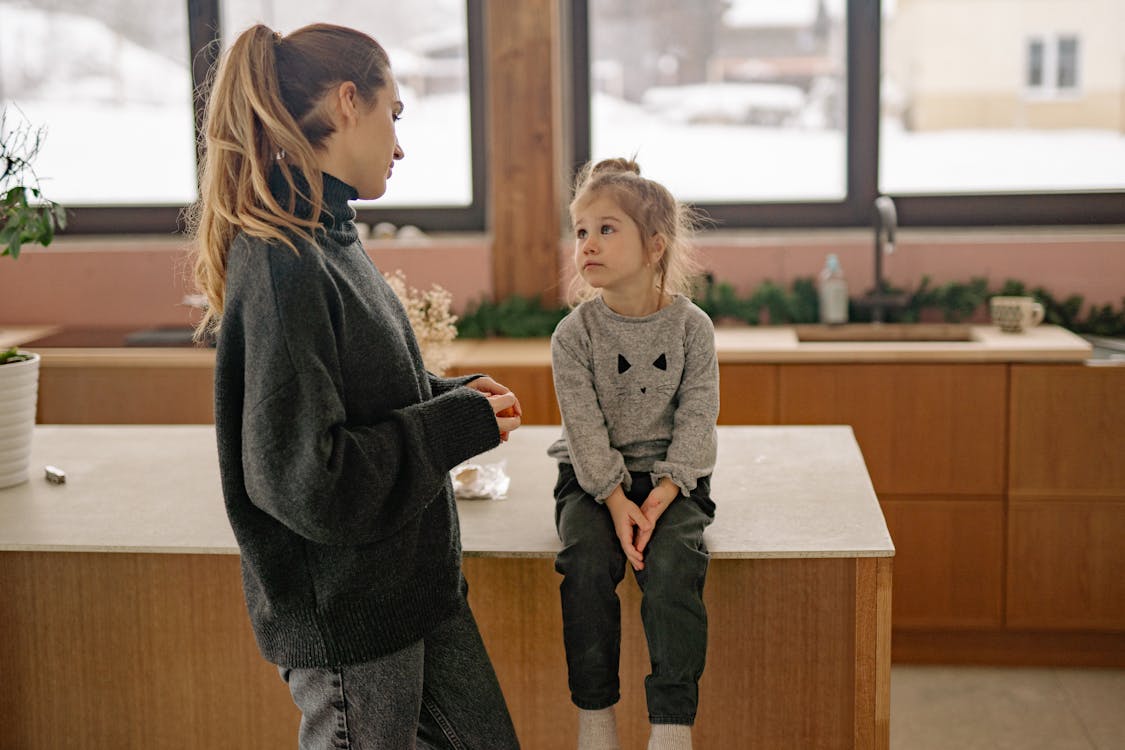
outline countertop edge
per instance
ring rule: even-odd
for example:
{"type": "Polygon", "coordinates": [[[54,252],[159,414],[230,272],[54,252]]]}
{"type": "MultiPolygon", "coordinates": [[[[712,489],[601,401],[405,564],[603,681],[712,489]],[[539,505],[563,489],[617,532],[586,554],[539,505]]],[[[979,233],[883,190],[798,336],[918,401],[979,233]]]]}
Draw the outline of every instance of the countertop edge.
{"type": "MultiPolygon", "coordinates": [[[[972,326],[973,340],[953,342],[798,342],[791,326],[720,326],[716,328],[716,349],[719,364],[850,363],[876,362],[1023,363],[1085,363],[1092,354],[1092,346],[1078,335],[1058,326],[1046,325],[1020,334],[1000,334],[994,326],[972,326]]],[[[164,366],[210,368],[214,366],[215,349],[207,348],[71,348],[35,348],[42,357],[42,368],[164,366]]],[[[492,366],[541,367],[550,365],[549,338],[525,339],[457,339],[451,345],[450,367],[470,369],[492,366]]]]}

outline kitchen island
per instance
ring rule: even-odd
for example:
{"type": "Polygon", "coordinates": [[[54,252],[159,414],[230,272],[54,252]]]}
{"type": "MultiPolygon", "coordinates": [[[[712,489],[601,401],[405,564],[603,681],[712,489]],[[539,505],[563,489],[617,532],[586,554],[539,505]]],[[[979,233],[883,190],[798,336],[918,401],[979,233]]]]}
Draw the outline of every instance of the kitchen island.
{"type": "MultiPolygon", "coordinates": [[[[1125,667],[1125,552],[1117,540],[1125,533],[1125,464],[1118,455],[1125,440],[1125,367],[1092,360],[1091,344],[1063,328],[1045,324],[1014,335],[988,325],[928,324],[921,334],[960,332],[963,340],[908,340],[913,327],[886,323],[883,341],[809,340],[808,331],[799,326],[717,326],[716,341],[720,370],[720,425],[851,425],[896,545],[894,585],[894,661],[907,662],[1125,667]]],[[[38,347],[31,333],[23,341],[42,355],[38,422],[49,424],[206,424],[212,421],[214,349],[38,347]]],[[[454,341],[449,375],[487,372],[520,395],[526,425],[560,423],[551,376],[547,339],[454,341]]]]}
{"type": "MultiPolygon", "coordinates": [[[[242,601],[237,550],[222,507],[211,427],[37,427],[33,440],[33,481],[0,492],[0,620],[6,625],[0,655],[7,676],[0,684],[0,715],[14,747],[292,747],[299,717],[275,671],[258,656],[242,601]],[[47,484],[40,473],[46,463],[66,471],[66,485],[47,484]]],[[[694,740],[702,747],[797,747],[884,748],[888,745],[891,561],[894,549],[856,442],[848,427],[723,427],[713,489],[719,516],[705,537],[713,557],[706,590],[711,637],[694,740]]],[[[483,463],[503,462],[512,484],[503,500],[460,500],[466,573],[473,605],[525,747],[543,749],[573,747],[575,715],[567,695],[554,555],[558,548],[552,513],[553,462],[544,454],[558,427],[524,427],[508,443],[476,460],[483,463]]],[[[627,747],[646,737],[642,679],[648,667],[635,584],[627,579],[620,588],[623,606],[621,734],[627,747]]]]}

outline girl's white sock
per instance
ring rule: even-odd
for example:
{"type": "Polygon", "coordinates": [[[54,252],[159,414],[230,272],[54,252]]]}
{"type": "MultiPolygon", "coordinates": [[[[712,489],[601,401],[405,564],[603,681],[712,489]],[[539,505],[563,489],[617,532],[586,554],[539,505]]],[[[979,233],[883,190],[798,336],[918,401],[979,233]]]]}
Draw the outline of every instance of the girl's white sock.
{"type": "Polygon", "coordinates": [[[578,750],[620,750],[614,705],[604,709],[596,710],[589,710],[579,709],[578,750]]]}
{"type": "Polygon", "coordinates": [[[691,725],[663,724],[652,724],[648,750],[692,750],[691,725]]]}

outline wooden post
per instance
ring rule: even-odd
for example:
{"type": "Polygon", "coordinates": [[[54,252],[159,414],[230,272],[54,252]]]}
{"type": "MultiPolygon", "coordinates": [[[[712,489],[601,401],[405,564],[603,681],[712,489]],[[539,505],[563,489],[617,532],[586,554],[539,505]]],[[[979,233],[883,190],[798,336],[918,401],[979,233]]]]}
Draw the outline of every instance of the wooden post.
{"type": "Polygon", "coordinates": [[[559,296],[558,252],[560,229],[559,164],[561,121],[558,67],[559,63],[560,23],[557,0],[492,0],[485,4],[488,65],[488,141],[490,172],[490,210],[493,239],[492,260],[494,297],[499,300],[512,295],[530,296],[541,295],[545,304],[554,304],[559,296]]]}

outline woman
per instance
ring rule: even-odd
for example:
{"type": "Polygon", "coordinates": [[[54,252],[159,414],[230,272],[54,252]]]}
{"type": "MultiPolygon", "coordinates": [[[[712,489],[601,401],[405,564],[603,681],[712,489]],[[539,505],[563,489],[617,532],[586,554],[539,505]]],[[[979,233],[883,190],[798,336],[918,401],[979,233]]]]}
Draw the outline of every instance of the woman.
{"type": "Polygon", "coordinates": [[[218,330],[215,415],[221,477],[228,515],[241,550],[245,597],[263,657],[277,664],[301,712],[300,747],[429,747],[518,748],[506,706],[465,597],[456,509],[448,473],[457,463],[495,446],[520,424],[518,399],[508,389],[484,376],[441,379],[426,371],[403,307],[361,247],[348,200],[380,198],[396,161],[404,158],[394,128],[403,108],[386,53],[373,38],[351,29],[317,23],[284,37],[259,24],[240,34],[217,68],[207,107],[201,197],[193,212],[196,278],[210,305],[198,333],[218,330]]]}

